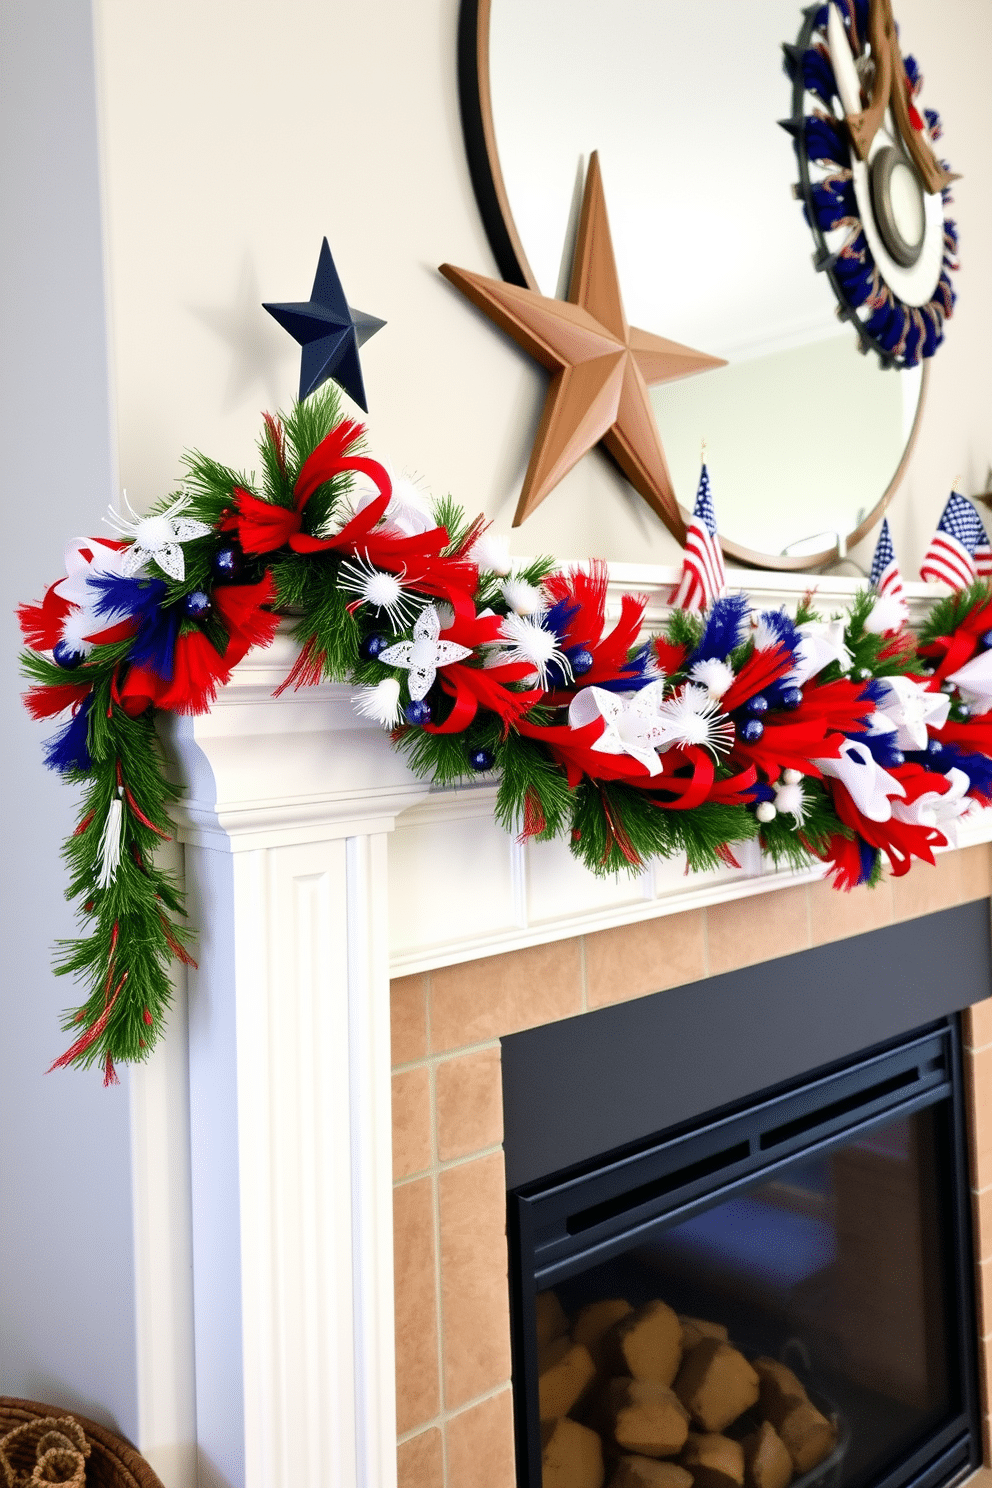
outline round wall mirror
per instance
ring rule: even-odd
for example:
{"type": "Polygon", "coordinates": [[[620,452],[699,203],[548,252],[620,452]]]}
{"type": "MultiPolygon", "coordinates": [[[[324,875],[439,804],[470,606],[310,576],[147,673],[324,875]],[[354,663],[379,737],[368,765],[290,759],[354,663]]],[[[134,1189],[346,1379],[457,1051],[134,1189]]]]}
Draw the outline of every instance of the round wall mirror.
{"type": "Polygon", "coordinates": [[[858,355],[859,337],[839,316],[828,278],[814,269],[813,240],[791,188],[798,172],[791,138],[776,122],[791,113],[793,87],[783,67],[782,42],[795,40],[803,20],[794,0],[767,0],[747,7],[735,0],[612,0],[463,0],[460,47],[462,102],[470,164],[484,221],[504,278],[551,296],[566,294],[584,175],[590,154],[598,150],[625,309],[630,323],[726,360],[728,365],[651,389],[653,404],[680,504],[691,511],[704,441],[721,535],[729,557],[762,567],[800,569],[826,565],[866,534],[880,518],[905,470],[922,410],[927,368],[883,367],[874,355],[858,355]]]}

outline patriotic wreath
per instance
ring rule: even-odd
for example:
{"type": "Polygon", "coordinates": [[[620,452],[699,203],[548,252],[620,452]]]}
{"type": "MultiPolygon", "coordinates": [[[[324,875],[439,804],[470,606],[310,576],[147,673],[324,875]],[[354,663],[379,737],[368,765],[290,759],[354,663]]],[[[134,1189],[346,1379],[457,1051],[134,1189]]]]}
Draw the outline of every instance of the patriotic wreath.
{"type": "Polygon", "coordinates": [[[661,635],[642,637],[644,599],[625,594],[616,619],[608,622],[606,565],[560,570],[548,558],[513,567],[503,540],[444,498],[428,514],[415,491],[362,452],[362,427],[339,418],[337,395],[330,385],[280,418],[265,416],[257,480],[195,452],[186,458],[183,487],[147,517],[110,515],[117,535],[76,541],[68,550],[65,575],[19,614],[26,642],[27,706],[37,720],[67,715],[45,748],[48,765],[85,789],[81,818],[64,850],[83,933],[62,945],[56,970],[82,979],[86,998],[64,1018],[74,1040],[52,1066],[102,1064],[106,1084],[115,1080],[114,1061],[142,1060],[155,1045],[170,998],[169,961],[192,962],[179,885],[156,864],[156,846],[173,832],[168,811],[178,792],[165,773],[154,723],[156,710],[202,714],[250,647],[267,645],[288,613],[301,649],[284,687],[299,688],[328,679],[353,685],[355,709],[387,730],[416,773],[444,785],[493,772],[499,822],[526,837],[568,839],[573,853],[596,874],[639,870],[650,857],[684,854],[691,870],[735,863],[733,845],[757,837],[776,863],[826,862],[841,888],[877,881],[885,858],[896,875],[954,839],[955,822],[973,802],[992,801],[992,589],[981,583],[937,605],[918,643],[907,630],[904,600],[865,588],[847,618],[822,618],[805,602],[793,618],[782,609],[754,614],[745,595],[718,598],[705,613],[674,609],[661,635]]]}
{"type": "Polygon", "coordinates": [[[950,274],[957,270],[957,224],[945,214],[954,177],[932,149],[941,136],[940,117],[934,109],[917,110],[916,101],[924,81],[914,57],[901,55],[889,0],[842,0],[809,10],[797,44],[785,46],[786,65],[793,82],[792,114],[781,125],[793,136],[800,177],[796,191],[816,241],[815,266],[830,279],[842,315],[854,325],[863,351],[875,350],[884,366],[910,367],[935,354],[956,301],[950,274]]]}

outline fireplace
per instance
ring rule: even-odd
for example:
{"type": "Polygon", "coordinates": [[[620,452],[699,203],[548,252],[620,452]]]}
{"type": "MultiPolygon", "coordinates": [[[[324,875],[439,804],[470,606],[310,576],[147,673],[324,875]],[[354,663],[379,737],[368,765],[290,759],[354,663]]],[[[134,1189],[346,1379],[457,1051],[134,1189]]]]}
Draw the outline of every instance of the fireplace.
{"type": "Polygon", "coordinates": [[[652,1462],[669,1464],[671,1488],[691,1479],[720,1488],[748,1482],[761,1487],[887,1488],[952,1483],[981,1462],[970,1204],[959,1010],[988,993],[989,901],[980,902],[502,1040],[517,1481],[524,1488],[600,1488],[604,1482],[654,1483],[652,1462]]]}

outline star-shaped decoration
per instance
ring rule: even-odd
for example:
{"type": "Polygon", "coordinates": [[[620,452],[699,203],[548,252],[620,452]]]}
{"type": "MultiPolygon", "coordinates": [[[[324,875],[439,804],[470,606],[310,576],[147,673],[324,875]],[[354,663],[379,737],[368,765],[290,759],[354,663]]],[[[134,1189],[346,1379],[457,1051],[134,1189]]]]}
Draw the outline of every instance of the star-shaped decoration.
{"type": "Polygon", "coordinates": [[[721,360],[629,325],[623,308],[597,153],[591,155],[568,297],[565,302],[445,264],[439,270],[477,306],[553,374],[514,520],[518,527],[585,454],[601,440],[628,479],[676,537],[684,543],[685,525],[676,499],[648,390],[649,386],[726,364],[721,360]]]}
{"type": "Polygon", "coordinates": [[[957,686],[964,701],[978,713],[983,714],[992,709],[992,651],[983,651],[949,676],[947,680],[957,686]]]}
{"type": "Polygon", "coordinates": [[[454,642],[440,640],[440,618],[436,607],[431,603],[424,608],[413,627],[413,640],[395,643],[379,653],[378,660],[384,664],[408,669],[408,686],[411,699],[417,701],[423,699],[433,684],[438,669],[459,661],[472,654],[471,649],[454,642]]]}
{"type": "Polygon", "coordinates": [[[323,240],[310,300],[296,303],[265,303],[263,307],[302,345],[299,399],[303,400],[326,380],[333,379],[364,411],[368,411],[358,349],[386,323],[382,320],[349,307],[325,236],[323,240]]]}
{"type": "Polygon", "coordinates": [[[917,751],[925,749],[928,743],[928,725],[938,730],[946,723],[950,706],[950,698],[942,692],[930,692],[907,676],[893,676],[884,679],[885,693],[875,707],[895,726],[897,744],[900,749],[917,751]]]}

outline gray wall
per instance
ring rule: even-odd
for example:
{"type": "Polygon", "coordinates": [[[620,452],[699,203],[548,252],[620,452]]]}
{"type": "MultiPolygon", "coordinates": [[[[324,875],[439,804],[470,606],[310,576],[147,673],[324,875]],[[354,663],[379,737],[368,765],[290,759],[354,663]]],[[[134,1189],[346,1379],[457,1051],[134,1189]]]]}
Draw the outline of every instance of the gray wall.
{"type": "Polygon", "coordinates": [[[0,988],[0,1393],[29,1396],[76,1408],[134,1434],[136,1426],[128,1085],[104,1091],[98,1072],[44,1073],[65,1044],[57,1014],[74,999],[71,985],[46,973],[48,944],[73,929],[57,848],[74,823],[73,795],[40,765],[41,729],[20,708],[15,604],[40,596],[45,582],[59,576],[63,541],[88,530],[113,493],[91,12],[89,0],[0,0],[0,297],[3,529],[0,545],[3,778],[2,797],[2,984],[0,988]]]}

